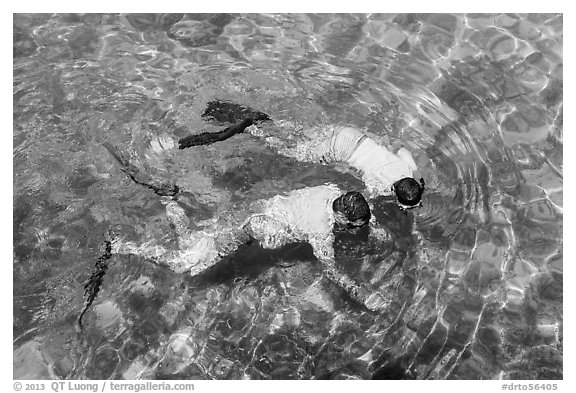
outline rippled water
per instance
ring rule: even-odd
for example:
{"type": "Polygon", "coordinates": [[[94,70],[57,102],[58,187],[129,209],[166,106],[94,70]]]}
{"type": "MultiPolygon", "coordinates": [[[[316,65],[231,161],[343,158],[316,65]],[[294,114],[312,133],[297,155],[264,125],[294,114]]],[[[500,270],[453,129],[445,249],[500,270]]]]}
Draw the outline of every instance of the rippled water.
{"type": "Polygon", "coordinates": [[[562,14],[450,15],[441,14],[359,15],[110,15],[14,15],[14,119],[13,142],[14,186],[14,378],[170,379],[275,378],[562,379],[563,196],[563,99],[562,14]],[[362,189],[362,181],[344,168],[301,163],[282,156],[251,135],[240,135],[217,144],[176,151],[167,161],[155,162],[149,153],[152,136],[179,138],[192,133],[222,129],[199,118],[208,100],[225,99],[266,112],[276,121],[269,127],[278,133],[327,125],[350,125],[362,128],[392,147],[409,146],[428,184],[423,207],[404,216],[382,197],[371,201],[376,219],[388,228],[393,238],[384,244],[367,237],[340,251],[350,276],[387,295],[390,303],[385,312],[375,315],[352,301],[339,289],[321,279],[321,270],[307,245],[296,245],[272,252],[253,246],[243,248],[209,274],[193,279],[134,256],[114,256],[99,294],[86,316],[84,331],[76,332],[76,321],[84,305],[84,284],[102,251],[103,234],[112,229],[140,243],[151,239],[174,248],[175,238],[159,196],[127,179],[101,144],[106,141],[136,151],[150,167],[192,194],[185,207],[192,222],[216,216],[224,217],[254,201],[297,188],[332,182],[346,189],[362,189]]]}

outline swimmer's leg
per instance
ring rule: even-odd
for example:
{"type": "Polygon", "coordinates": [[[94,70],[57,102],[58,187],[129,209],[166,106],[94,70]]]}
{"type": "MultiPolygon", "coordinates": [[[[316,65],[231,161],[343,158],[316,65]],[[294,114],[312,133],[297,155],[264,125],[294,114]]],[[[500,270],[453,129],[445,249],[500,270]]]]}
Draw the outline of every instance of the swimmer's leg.
{"type": "Polygon", "coordinates": [[[158,265],[165,266],[177,273],[184,273],[188,272],[192,275],[196,275],[217,263],[220,259],[212,240],[210,236],[204,236],[200,233],[190,235],[188,240],[193,246],[177,250],[170,250],[151,241],[136,246],[135,242],[119,240],[112,246],[112,253],[120,255],[134,255],[152,261],[158,265]]]}
{"type": "Polygon", "coordinates": [[[179,250],[170,250],[151,241],[140,245],[130,242],[119,240],[114,243],[111,253],[134,255],[151,260],[160,265],[167,266],[176,273],[189,273],[192,277],[200,274],[215,265],[223,258],[233,253],[241,245],[249,243],[252,239],[249,232],[242,228],[226,228],[217,230],[197,231],[179,230],[179,250]]]}
{"type": "Polygon", "coordinates": [[[241,227],[245,233],[253,239],[258,240],[259,244],[264,248],[273,249],[281,247],[297,240],[299,240],[296,235],[287,224],[281,222],[265,214],[261,213],[262,214],[255,214],[248,218],[241,227]]]}

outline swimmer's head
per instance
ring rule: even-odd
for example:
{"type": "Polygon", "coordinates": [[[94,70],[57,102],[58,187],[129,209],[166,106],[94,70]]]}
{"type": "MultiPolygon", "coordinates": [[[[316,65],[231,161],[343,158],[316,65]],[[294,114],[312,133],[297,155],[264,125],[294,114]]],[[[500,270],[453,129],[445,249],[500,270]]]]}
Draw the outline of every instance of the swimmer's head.
{"type": "Polygon", "coordinates": [[[402,207],[407,209],[416,207],[421,204],[421,198],[423,193],[425,189],[425,183],[423,178],[421,178],[419,183],[413,178],[406,177],[396,182],[392,187],[393,190],[397,197],[399,203],[402,207]]]}
{"type": "Polygon", "coordinates": [[[345,194],[339,197],[334,201],[332,206],[335,213],[336,220],[338,224],[347,226],[348,227],[360,227],[368,223],[371,217],[371,214],[369,206],[367,202],[361,193],[354,191],[345,194]]]}

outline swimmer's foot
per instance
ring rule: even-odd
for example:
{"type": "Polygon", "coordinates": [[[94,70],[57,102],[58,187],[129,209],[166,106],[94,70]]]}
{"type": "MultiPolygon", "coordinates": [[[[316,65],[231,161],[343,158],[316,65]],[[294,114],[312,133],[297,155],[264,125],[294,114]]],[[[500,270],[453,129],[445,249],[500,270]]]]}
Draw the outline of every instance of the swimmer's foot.
{"type": "Polygon", "coordinates": [[[222,123],[238,123],[244,119],[248,118],[255,122],[266,121],[271,120],[267,114],[238,104],[217,100],[206,103],[208,105],[201,115],[205,120],[216,121],[222,123]]]}
{"type": "Polygon", "coordinates": [[[256,123],[272,120],[267,114],[238,104],[216,100],[207,103],[207,107],[201,115],[205,120],[212,121],[216,121],[220,123],[234,123],[234,125],[218,132],[206,132],[185,137],[179,140],[179,149],[183,149],[194,146],[206,145],[225,140],[236,134],[244,132],[246,128],[251,126],[256,123]]]}
{"type": "Polygon", "coordinates": [[[194,146],[205,145],[211,144],[217,142],[223,141],[237,134],[244,132],[245,129],[253,124],[253,120],[250,118],[245,118],[244,120],[219,132],[206,132],[198,134],[190,135],[179,140],[179,149],[183,149],[194,146]]]}

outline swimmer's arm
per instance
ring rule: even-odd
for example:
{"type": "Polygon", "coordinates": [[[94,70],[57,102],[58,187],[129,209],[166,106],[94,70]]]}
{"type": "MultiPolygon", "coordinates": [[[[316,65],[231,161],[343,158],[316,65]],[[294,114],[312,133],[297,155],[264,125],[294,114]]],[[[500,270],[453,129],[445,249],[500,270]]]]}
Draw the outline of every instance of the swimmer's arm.
{"type": "Polygon", "coordinates": [[[340,272],[337,268],[335,263],[333,243],[333,237],[329,236],[325,240],[315,239],[310,239],[309,241],[313,248],[313,252],[322,265],[323,267],[323,273],[327,279],[346,291],[350,297],[370,310],[375,311],[376,309],[370,306],[369,300],[370,295],[366,289],[357,284],[346,275],[340,272]]]}
{"type": "Polygon", "coordinates": [[[265,213],[258,213],[250,216],[241,227],[250,239],[257,240],[262,248],[273,249],[281,247],[294,241],[301,240],[287,224],[272,217],[265,213]]]}
{"type": "Polygon", "coordinates": [[[326,164],[330,163],[335,162],[335,158],[334,160],[333,154],[331,154],[331,139],[327,139],[320,143],[317,147],[314,152],[315,158],[322,163],[326,163],[326,164]]]}
{"type": "Polygon", "coordinates": [[[418,169],[414,159],[411,152],[405,148],[403,147],[397,151],[396,155],[401,159],[409,166],[412,171],[417,171],[418,169]]]}
{"type": "Polygon", "coordinates": [[[370,295],[364,288],[357,284],[346,275],[338,271],[336,267],[333,259],[323,258],[319,259],[323,266],[323,272],[326,278],[344,290],[352,298],[357,302],[363,305],[372,311],[376,311],[374,308],[370,307],[368,300],[370,295]]]}
{"type": "Polygon", "coordinates": [[[383,305],[382,298],[378,293],[372,293],[363,286],[358,284],[347,275],[340,272],[336,267],[333,243],[333,236],[329,236],[324,239],[313,238],[308,241],[312,244],[314,254],[323,266],[323,273],[326,278],[341,288],[353,299],[358,303],[364,305],[369,311],[380,311],[383,305]]]}

